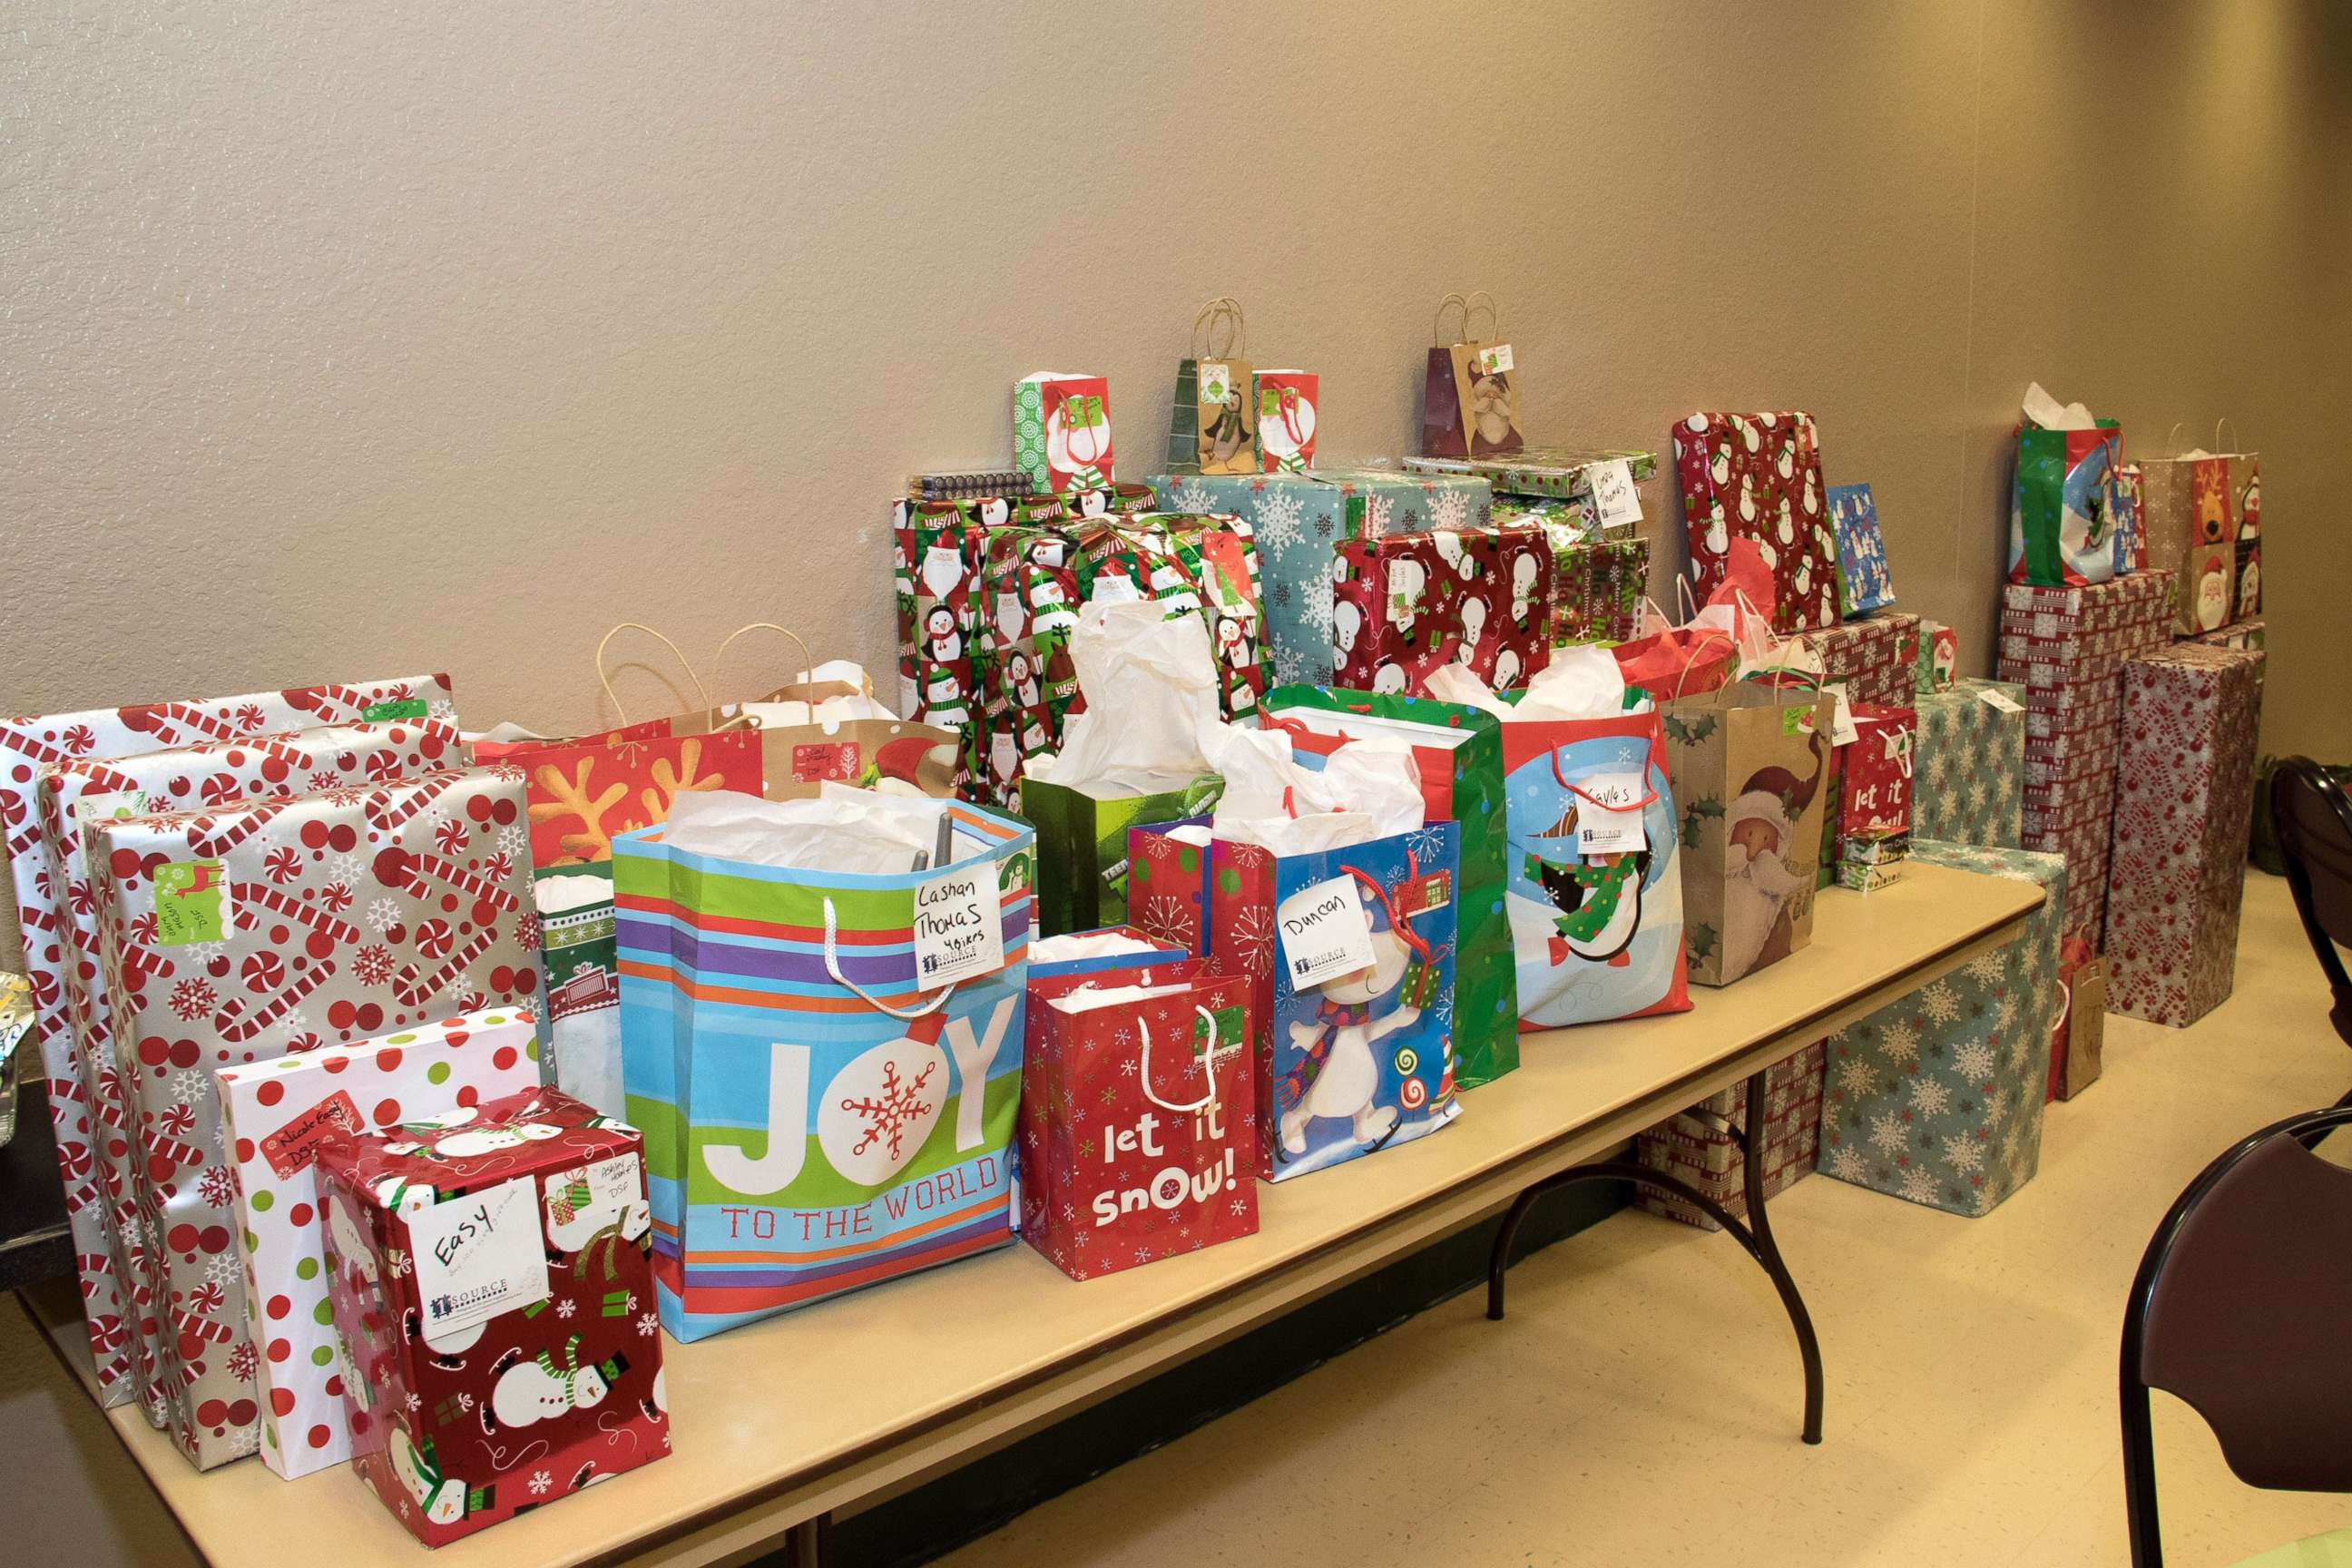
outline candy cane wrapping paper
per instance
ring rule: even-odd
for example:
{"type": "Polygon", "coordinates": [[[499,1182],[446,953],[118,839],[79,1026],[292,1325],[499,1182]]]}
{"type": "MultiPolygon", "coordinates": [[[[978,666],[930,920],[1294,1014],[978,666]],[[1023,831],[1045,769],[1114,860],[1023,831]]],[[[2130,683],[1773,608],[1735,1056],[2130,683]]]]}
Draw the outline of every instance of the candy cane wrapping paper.
{"type": "Polygon", "coordinates": [[[141,1392],[125,1321],[129,1285],[112,1273],[111,1216],[97,1184],[93,1152],[101,1136],[97,1112],[82,1092],[62,988],[61,889],[39,852],[36,791],[39,771],[47,764],[126,756],[209,741],[236,739],[384,717],[430,717],[455,723],[457,717],[446,674],[350,685],[321,685],[223,698],[129,706],[0,721],[0,828],[5,826],[26,966],[38,1015],[37,1035],[100,1399],[108,1406],[129,1402],[141,1392]]]}
{"type": "Polygon", "coordinates": [[[142,1221],[161,1244],[148,1269],[164,1327],[164,1387],[173,1440],[202,1468],[252,1452],[259,1440],[253,1362],[228,1214],[234,1196],[213,1070],[443,1020],[464,1011],[535,1002],[540,939],[528,883],[524,790],[520,768],[501,765],[192,814],[92,824],[89,850],[123,1084],[135,1110],[131,1134],[145,1168],[136,1192],[142,1221]]]}
{"type": "Polygon", "coordinates": [[[236,1242],[245,1277],[248,1332],[260,1354],[261,1457],[271,1470],[289,1480],[348,1460],[352,1440],[325,1266],[316,1162],[321,1143],[331,1136],[392,1131],[536,1088],[540,1073],[536,1018],[529,1009],[469,1013],[434,1026],[222,1069],[215,1075],[236,1178],[236,1242]]]}
{"type": "Polygon", "coordinates": [[[74,1034],[76,1065],[87,1103],[109,1135],[93,1141],[92,1168],[110,1216],[109,1265],[131,1293],[123,1330],[136,1358],[142,1404],[158,1426],[165,1425],[160,1383],[163,1363],[155,1299],[142,1284],[158,1242],[141,1229],[133,1194],[140,1168],[130,1136],[133,1113],[121,1084],[100,961],[102,947],[81,825],[91,816],[123,817],[286,796],[346,784],[387,780],[467,763],[467,749],[455,725],[431,719],[322,728],[104,760],[54,763],[42,769],[35,798],[51,886],[67,891],[58,928],[66,1011],[74,1034]]]}

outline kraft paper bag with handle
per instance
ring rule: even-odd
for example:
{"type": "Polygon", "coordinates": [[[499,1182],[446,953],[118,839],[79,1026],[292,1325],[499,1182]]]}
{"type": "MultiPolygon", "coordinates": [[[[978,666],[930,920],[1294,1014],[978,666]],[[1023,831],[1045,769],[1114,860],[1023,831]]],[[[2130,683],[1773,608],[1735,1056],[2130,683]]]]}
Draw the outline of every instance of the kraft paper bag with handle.
{"type": "Polygon", "coordinates": [[[1514,356],[1509,343],[1501,340],[1498,311],[1491,295],[1481,289],[1469,294],[1447,293],[1438,308],[1426,368],[1422,450],[1424,456],[1475,458],[1518,452],[1523,446],[1514,356]],[[1473,334],[1473,318],[1483,310],[1492,336],[1483,341],[1473,334]],[[1446,326],[1448,310],[1457,311],[1457,336],[1449,341],[1446,326]]]}
{"type": "Polygon", "coordinates": [[[1261,468],[1255,374],[1247,355],[1245,327],[1240,304],[1227,296],[1202,305],[1193,321],[1190,353],[1180,363],[1171,409],[1168,472],[1180,474],[1254,474],[1261,468]]]}

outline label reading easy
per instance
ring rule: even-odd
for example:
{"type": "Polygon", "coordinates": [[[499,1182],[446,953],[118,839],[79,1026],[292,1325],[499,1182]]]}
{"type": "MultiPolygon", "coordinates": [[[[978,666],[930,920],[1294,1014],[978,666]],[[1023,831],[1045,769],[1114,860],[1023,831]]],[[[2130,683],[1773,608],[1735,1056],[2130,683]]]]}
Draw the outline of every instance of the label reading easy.
{"type": "Polygon", "coordinates": [[[422,699],[384,700],[366,706],[362,712],[362,721],[373,722],[408,720],[423,720],[428,717],[429,710],[426,700],[422,699]]]}
{"type": "Polygon", "coordinates": [[[260,1139],[259,1149],[273,1172],[281,1179],[288,1179],[313,1164],[320,1146],[335,1136],[364,1134],[370,1130],[348,1091],[338,1090],[325,1101],[300,1112],[284,1125],[260,1139]]]}
{"type": "Polygon", "coordinates": [[[1832,744],[1839,748],[1852,744],[1859,738],[1846,689],[1843,683],[1832,685],[1827,689],[1832,697],[1834,703],[1832,734],[1832,744]]]}
{"type": "Polygon", "coordinates": [[[1344,874],[1299,890],[1282,901],[1276,910],[1286,972],[1294,991],[1304,991],[1341,976],[1373,967],[1370,921],[1363,909],[1360,891],[1353,876],[1344,874]]]}
{"type": "Polygon", "coordinates": [[[1991,688],[1980,688],[1978,693],[1979,701],[1986,705],[2004,713],[2016,713],[2023,710],[2022,706],[2005,693],[1991,688]]]}
{"type": "Polygon", "coordinates": [[[1600,523],[1604,527],[1637,523],[1643,516],[1635,484],[1632,477],[1628,459],[1617,459],[1601,464],[1590,470],[1592,497],[1600,523]]]}
{"type": "Polygon", "coordinates": [[[1637,853],[1648,847],[1643,818],[1645,798],[1650,793],[1643,775],[1636,773],[1600,775],[1579,784],[1577,844],[1580,856],[1637,853]]]}
{"type": "Polygon", "coordinates": [[[221,860],[215,859],[185,863],[169,863],[157,867],[154,875],[158,945],[173,946],[223,941],[228,912],[226,885],[221,860]]]}
{"type": "Polygon", "coordinates": [[[1002,913],[993,868],[986,864],[935,877],[917,886],[913,919],[914,945],[918,984],[927,989],[992,973],[1004,964],[1002,913]]]}
{"type": "Polygon", "coordinates": [[[425,1337],[467,1328],[546,1299],[550,1293],[544,1237],[535,1180],[523,1175],[499,1185],[441,1202],[408,1217],[406,1224],[425,1337]]]}

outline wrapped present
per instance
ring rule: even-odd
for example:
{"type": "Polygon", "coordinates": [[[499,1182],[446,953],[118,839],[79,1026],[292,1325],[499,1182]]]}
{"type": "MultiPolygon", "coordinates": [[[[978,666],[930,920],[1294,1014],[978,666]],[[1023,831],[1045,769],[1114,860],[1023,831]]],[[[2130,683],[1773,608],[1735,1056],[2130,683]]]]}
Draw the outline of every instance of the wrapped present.
{"type": "Polygon", "coordinates": [[[1141,931],[1192,955],[1204,957],[1209,950],[1205,871],[1213,841],[1209,816],[1137,826],[1129,832],[1129,918],[1141,931]]]}
{"type": "Polygon", "coordinates": [[[394,1136],[404,1123],[422,1123],[539,1087],[538,1021],[528,1009],[466,1014],[425,1027],[224,1068],[216,1076],[236,1181],[235,1223],[261,1404],[261,1457],[272,1471],[289,1479],[348,1460],[352,1443],[324,1261],[316,1162],[325,1142],[368,1132],[394,1136]]]}
{"type": "Polygon", "coordinates": [[[2012,944],[1988,952],[1831,1037],[1821,1133],[1821,1170],[1843,1181],[1964,1215],[1985,1215],[2030,1178],[2038,1167],[2052,1028],[2065,1003],[2058,974],[2058,942],[2074,869],[2060,856],[1914,841],[1914,860],[2037,883],[2047,898],[2012,944]]]}
{"type": "MultiPolygon", "coordinates": [[[[2183,636],[2215,630],[2231,621],[2236,598],[2239,518],[2232,458],[2199,453],[2178,458],[2141,459],[2140,520],[2149,567],[2172,574],[2174,628],[2183,636]]],[[[2256,535],[2259,539],[2258,460],[2249,458],[2249,481],[2257,513],[2256,535]]]]}
{"type": "Polygon", "coordinates": [[[1203,960],[1185,960],[1100,984],[1081,976],[1031,981],[1019,1122],[1023,1239],[1074,1279],[1084,1280],[1256,1232],[1257,1093],[1248,976],[1212,973],[1203,960]]]}
{"type": "Polygon", "coordinates": [[[1013,385],[1014,461],[1036,490],[1057,494],[1108,486],[1116,477],[1107,378],[1081,374],[1040,372],[1023,378],[1013,385]]]}
{"type": "Polygon", "coordinates": [[[1909,702],[1916,685],[1916,654],[1906,658],[1906,647],[1916,649],[1919,618],[1905,613],[1881,613],[1804,634],[1801,639],[1804,649],[1819,659],[1823,685],[1844,685],[1850,702],[1898,707],[1909,702]]]}
{"type": "Polygon", "coordinates": [[[1910,833],[1913,775],[1918,717],[1914,708],[1853,704],[1851,712],[1858,739],[1844,750],[1841,806],[1841,838],[1847,842],[1901,838],[1910,833]]]}
{"type": "MultiPolygon", "coordinates": [[[[1743,1222],[1748,1218],[1744,1156],[1737,1137],[1714,1124],[1717,1118],[1741,1124],[1747,1114],[1747,1085],[1741,1082],[1637,1136],[1634,1157],[1642,1166],[1675,1176],[1717,1202],[1743,1222]]],[[[1767,1201],[1816,1168],[1826,1058],[1826,1043],[1818,1041],[1766,1070],[1764,1115],[1759,1132],[1763,1144],[1763,1193],[1767,1201]]],[[[1713,1218],[1683,1198],[1663,1190],[1636,1184],[1635,1201],[1642,1209],[1708,1231],[1721,1229],[1713,1218]]]]}
{"type": "Polygon", "coordinates": [[[1826,506],[1814,421],[1806,412],[1748,414],[1700,413],[1683,421],[1673,429],[1673,445],[1683,497],[1694,586],[1703,601],[1726,577],[1731,538],[1754,541],[1775,580],[1772,628],[1784,634],[1835,626],[1840,618],[1836,540],[1826,506]]]}
{"type": "Polygon", "coordinates": [[[1287,1180],[1435,1132],[1460,1113],[1452,1035],[1456,948],[1458,826],[1448,822],[1340,849],[1278,857],[1261,846],[1219,839],[1213,843],[1210,890],[1212,961],[1221,973],[1248,977],[1255,1029],[1262,1177],[1287,1180]],[[1307,955],[1292,943],[1307,912],[1328,898],[1342,901],[1341,921],[1359,906],[1369,925],[1372,965],[1301,985],[1294,978],[1307,955]]]}
{"type": "Polygon", "coordinates": [[[648,1208],[641,1136],[555,1089],[530,1089],[388,1134],[367,1132],[324,1142],[317,1162],[334,1327],[351,1367],[343,1381],[358,1475],[417,1540],[437,1547],[666,1456],[671,1448],[659,1324],[653,1313],[648,1208]]]}
{"type": "Polygon", "coordinates": [[[125,1091],[102,966],[103,947],[83,828],[89,823],[250,800],[270,800],[467,764],[469,752],[454,723],[424,718],[305,730],[241,741],[221,741],[108,760],[55,763],[40,771],[35,805],[52,886],[69,891],[56,924],[62,990],[85,1101],[111,1133],[91,1144],[93,1173],[113,1216],[107,1263],[113,1279],[129,1283],[131,1309],[122,1327],[134,1350],[150,1415],[163,1416],[161,1317],[145,1280],[158,1241],[140,1228],[134,1194],[142,1166],[127,1134],[134,1123],[135,1106],[125,1091]]]}
{"type": "Polygon", "coordinates": [[[63,910],[68,889],[48,875],[34,793],[44,765],[95,762],[171,748],[374,720],[457,720],[447,676],[433,675],[344,686],[324,685],[194,701],[149,704],[0,721],[0,826],[5,826],[26,967],[38,1016],[37,1037],[56,1144],[64,1172],[66,1205],[100,1398],[109,1406],[131,1401],[142,1394],[133,1348],[140,1309],[110,1260],[122,1241],[97,1177],[96,1152],[112,1132],[83,1091],[64,992],[63,910]]]}
{"type": "Polygon", "coordinates": [[[215,1085],[209,1070],[433,1023],[468,1010],[532,1005],[540,986],[537,926],[530,898],[523,784],[516,768],[423,773],[404,781],[189,813],[90,824],[89,854],[123,1087],[144,1172],[135,1192],[141,1223],[160,1244],[150,1257],[150,1284],[163,1319],[163,1384],[173,1440],[202,1468],[252,1452],[257,1438],[253,1360],[227,1214],[234,1194],[215,1085]]]}
{"type": "Polygon", "coordinates": [[[911,719],[961,730],[971,724],[977,713],[982,610],[981,582],[990,531],[1016,523],[1051,522],[1070,515],[1057,497],[995,496],[896,501],[892,510],[900,678],[899,711],[911,719]]]}
{"type": "MultiPolygon", "coordinates": [[[[2060,1100],[2070,1100],[2100,1078],[2103,1065],[2104,1021],[2107,1009],[2107,959],[2083,952],[2062,962],[2063,977],[2068,990],[2067,1018],[2054,1034],[2050,1096],[2060,1100]]],[[[2073,944],[2086,949],[2088,944],[2073,944]]]]}
{"type": "Polygon", "coordinates": [[[1516,526],[1460,532],[1449,530],[1350,541],[1338,548],[1333,617],[1334,670],[1329,684],[1372,692],[1421,694],[1427,677],[1444,666],[1461,662],[1496,690],[1516,689],[1549,663],[1552,553],[1539,528],[1516,526]]]}
{"type": "Polygon", "coordinates": [[[1531,525],[1540,529],[1551,553],[1550,641],[1554,648],[1583,643],[1618,643],[1632,640],[1638,632],[1640,605],[1648,590],[1650,540],[1627,530],[1607,531],[1590,521],[1587,509],[1572,502],[1545,499],[1509,498],[1496,501],[1493,514],[1498,526],[1531,525]]]}
{"type": "MultiPolygon", "coordinates": [[[[1657,476],[1656,454],[1644,451],[1551,447],[1525,449],[1509,455],[1474,458],[1423,455],[1404,457],[1402,467],[1414,472],[1474,476],[1487,480],[1496,494],[1555,499],[1574,504],[1583,512],[1589,526],[1597,529],[1602,522],[1593,487],[1601,470],[1623,464],[1624,477],[1638,487],[1650,485],[1657,476]]],[[[1653,492],[1646,500],[1637,496],[1639,510],[1648,511],[1657,498],[1653,492]]]]}
{"type": "Polygon", "coordinates": [[[1029,475],[1018,468],[919,472],[908,476],[906,496],[915,501],[978,500],[994,497],[1025,497],[1031,493],[1029,475]]]}
{"type": "Polygon", "coordinates": [[[1917,736],[1913,762],[1913,833],[1916,837],[1973,847],[2020,848],[2024,784],[2025,690],[2021,686],[1969,679],[1947,691],[1916,697],[1917,736]]]}
{"type": "Polygon", "coordinates": [[[2266,646],[2266,631],[2264,620],[2257,618],[2233,623],[2214,632],[2200,634],[2187,640],[2199,645],[2234,649],[2263,649],[2266,646]]]}
{"type": "Polygon", "coordinates": [[[1258,369],[1254,377],[1257,403],[1259,447],[1265,472],[1300,472],[1313,468],[1319,402],[1319,376],[1300,369],[1258,369]]]}
{"type": "Polygon", "coordinates": [[[1329,684],[1333,674],[1332,596],[1335,548],[1350,540],[1444,529],[1463,531],[1487,524],[1492,495],[1484,479],[1400,473],[1392,470],[1328,468],[1311,472],[1253,476],[1161,476],[1151,480],[1162,505],[1175,512],[1233,515],[1249,523],[1260,568],[1265,638],[1277,683],[1329,684]]]}
{"type": "Polygon", "coordinates": [[[1105,795],[1033,777],[1018,781],[1019,812],[1037,831],[1040,930],[1049,937],[1124,921],[1128,917],[1132,868],[1129,847],[1130,830],[1142,824],[1190,821],[1212,807],[1223,791],[1223,780],[1207,773],[1181,788],[1105,795]]]}
{"type": "Polygon", "coordinates": [[[1841,611],[1849,620],[1881,610],[1895,602],[1874,500],[1869,485],[1832,486],[1827,492],[1838,545],[1841,611]]]}
{"type": "Polygon", "coordinates": [[[2251,833],[2263,652],[2182,644],[2130,660],[2124,666],[2124,736],[2107,891],[2106,940],[2112,1010],[2152,1022],[2184,1027],[2225,1000],[2232,990],[2244,864],[2251,833]]]}
{"type": "Polygon", "coordinates": [[[1839,863],[1836,878],[1837,885],[1852,891],[1869,895],[1901,881],[1905,874],[1903,860],[1907,858],[1907,843],[1901,847],[1901,852],[1889,858],[1849,855],[1839,863]]]}

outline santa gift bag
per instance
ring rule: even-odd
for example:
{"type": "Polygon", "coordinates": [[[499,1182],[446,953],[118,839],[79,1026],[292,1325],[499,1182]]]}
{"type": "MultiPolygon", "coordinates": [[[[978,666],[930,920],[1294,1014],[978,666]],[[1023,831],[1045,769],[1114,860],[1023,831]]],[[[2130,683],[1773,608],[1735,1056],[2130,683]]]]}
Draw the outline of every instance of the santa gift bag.
{"type": "Polygon", "coordinates": [[[1725,985],[1805,947],[1810,941],[1832,701],[1808,685],[1785,687],[1745,680],[1663,704],[1662,718],[1680,815],[1680,851],[1688,979],[1702,984],[1725,985]]]}
{"type": "Polygon", "coordinates": [[[1257,370],[1255,378],[1258,411],[1257,432],[1265,472],[1301,472],[1314,468],[1319,397],[1319,376],[1307,371],[1288,369],[1257,370]]]}
{"type": "Polygon", "coordinates": [[[1034,832],[1017,818],[963,805],[896,799],[833,787],[818,799],[771,804],[726,795],[697,797],[663,826],[621,836],[614,858],[627,1120],[646,1130],[660,1317],[671,1334],[686,1341],[1008,1242],[1011,1142],[1019,1080],[1024,980],[1033,915],[1034,832]],[[935,846],[942,810],[953,830],[947,864],[909,869],[935,846]]]}
{"type": "Polygon", "coordinates": [[[1107,378],[1075,373],[1034,372],[1015,384],[1013,396],[1015,462],[1039,490],[1057,495],[1106,489],[1116,479],[1107,378]]]}
{"type": "Polygon", "coordinates": [[[1840,620],[1837,544],[1824,494],[1815,423],[1807,412],[1784,411],[1752,414],[1699,413],[1684,419],[1671,433],[1683,498],[1693,585],[1700,596],[1709,596],[1727,574],[1733,542],[1750,542],[1772,581],[1771,629],[1784,634],[1832,626],[1840,620]]]}
{"type": "Polygon", "coordinates": [[[1837,539],[1842,614],[1851,620],[1893,605],[1895,599],[1878,515],[1870,485],[1831,487],[1827,494],[1837,539]]]}
{"type": "Polygon", "coordinates": [[[1200,961],[1189,960],[1133,973],[1032,980],[1019,1124],[1023,1239],[1074,1279],[1086,1279],[1255,1233],[1256,1086],[1246,976],[1211,974],[1200,961]]]}
{"type": "Polygon", "coordinates": [[[2011,512],[2010,582],[2052,588],[2106,582],[2116,574],[2113,519],[2115,472],[2120,462],[2121,427],[2115,420],[2095,420],[2080,404],[2061,406],[2036,384],[2028,391],[2019,431],[2011,512]]]}
{"type": "Polygon", "coordinates": [[[1481,289],[1467,296],[1449,292],[1441,301],[1427,357],[1422,452],[1431,457],[1481,458],[1520,451],[1523,446],[1514,358],[1510,344],[1500,340],[1499,315],[1491,295],[1481,289]],[[1471,334],[1475,315],[1482,310],[1487,318],[1490,337],[1483,342],[1471,334]],[[1457,335],[1448,338],[1448,311],[1456,312],[1457,335]]]}
{"type": "MultiPolygon", "coordinates": [[[[2261,522],[2260,456],[2252,453],[2226,453],[2230,466],[2230,499],[2235,510],[2237,530],[2234,552],[2231,621],[2242,622],[2260,616],[2262,606],[2260,577],[2261,522]]],[[[2227,421],[2217,424],[2217,446],[2221,444],[2221,427],[2227,421]]]]}
{"type": "Polygon", "coordinates": [[[1233,474],[1257,473],[1261,468],[1254,370],[1246,357],[1245,328],[1240,305],[1229,297],[1210,301],[1196,311],[1190,353],[1180,363],[1171,413],[1168,470],[1171,473],[1233,474]]]}

